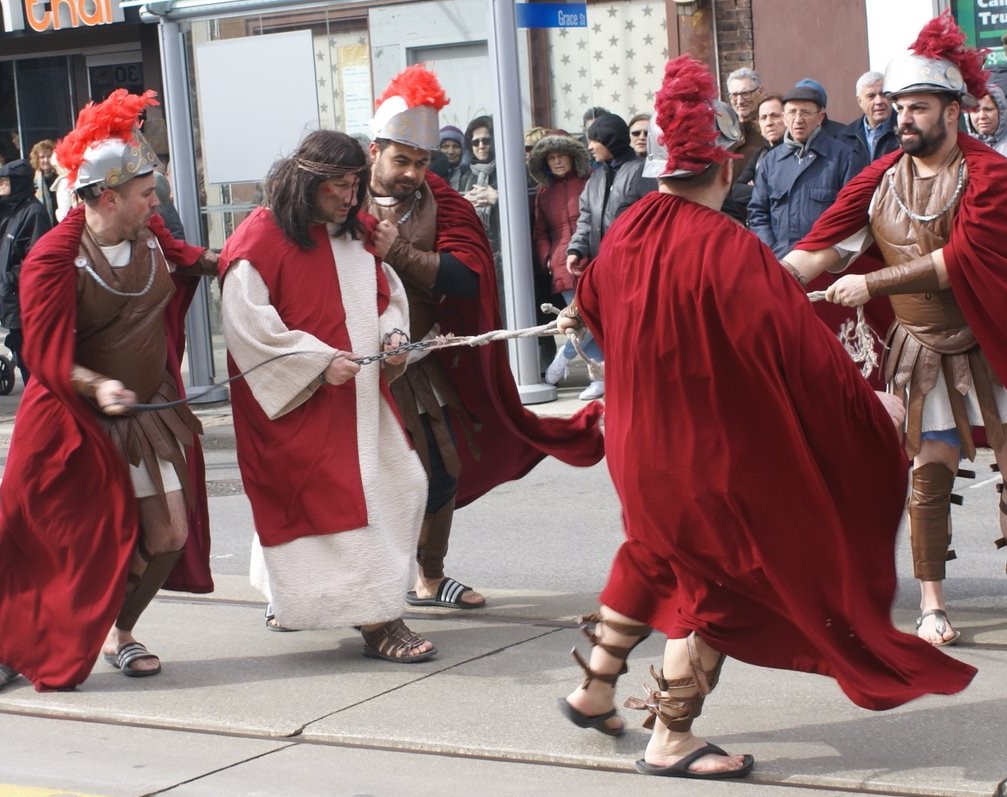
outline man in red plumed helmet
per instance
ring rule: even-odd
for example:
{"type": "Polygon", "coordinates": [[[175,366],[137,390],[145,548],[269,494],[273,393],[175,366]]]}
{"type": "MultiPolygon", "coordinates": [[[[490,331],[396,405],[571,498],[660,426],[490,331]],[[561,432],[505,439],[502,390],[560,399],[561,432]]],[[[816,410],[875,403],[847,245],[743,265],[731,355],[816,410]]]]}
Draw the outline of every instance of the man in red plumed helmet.
{"type": "Polygon", "coordinates": [[[655,127],[648,169],[660,185],[615,222],[578,287],[575,309],[606,350],[606,457],[623,510],[626,539],[615,557],[592,638],[585,682],[559,703],[564,714],[579,726],[618,736],[624,727],[614,708],[614,687],[630,651],[654,628],[669,637],[654,688],[647,700],[630,699],[627,706],[647,710],[654,732],[637,769],[643,774],[694,779],[745,776],[753,766],[752,756],[731,754],[691,733],[706,696],[715,687],[725,655],[763,666],[829,675],[860,707],[885,710],[927,693],[950,694],[965,688],[976,671],[892,626],[890,612],[896,586],[894,548],[905,493],[906,463],[891,416],[901,418],[898,400],[879,401],[843,348],[815,314],[803,291],[755,236],[718,211],[731,186],[738,126],[729,107],[716,101],[717,83],[702,64],[685,55],[670,61],[656,102],[655,127]]]}
{"type": "MultiPolygon", "coordinates": [[[[878,160],[853,181],[784,262],[806,281],[826,271],[840,271],[862,251],[883,260],[886,267],[841,277],[827,290],[830,302],[857,307],[877,296],[888,296],[895,316],[887,341],[888,353],[884,373],[891,392],[907,402],[905,450],[914,459],[908,515],[915,576],[922,590],[917,635],[935,645],[954,645],[961,635],[949,621],[943,590],[946,561],[955,558],[950,549],[950,500],[960,458],[975,459],[973,427],[983,427],[1001,473],[1007,465],[1007,336],[1002,317],[1007,288],[1007,260],[1002,209],[1007,198],[1007,162],[990,148],[958,130],[961,111],[987,92],[980,53],[964,47],[965,37],[948,12],[927,23],[911,50],[894,58],[885,72],[884,91],[894,102],[901,150],[878,160]]],[[[998,548],[1007,547],[1007,503],[1000,497],[998,548]]]]}
{"type": "Polygon", "coordinates": [[[82,109],[76,127],[55,148],[82,203],[34,246],[22,269],[20,298],[26,341],[24,358],[34,377],[24,392],[0,493],[3,509],[0,530],[0,656],[7,678],[19,671],[40,690],[72,689],[86,679],[100,651],[109,664],[131,678],[158,674],[161,661],[132,636],[138,618],[162,586],[205,592],[213,588],[208,567],[208,529],[198,420],[185,406],[134,413],[132,405],[165,403],[179,398],[184,312],[203,273],[215,274],[215,257],[171,237],[157,213],[154,173],[159,161],[137,127],[138,114],[155,101],[153,91],[137,97],[119,89],[103,102],[82,109]],[[187,566],[176,568],[189,539],[187,566]]]}
{"type": "MultiPolygon", "coordinates": [[[[406,428],[429,477],[428,499],[417,546],[418,573],[414,590],[407,592],[407,602],[412,606],[469,609],[484,607],[486,599],[475,590],[446,574],[444,568],[455,511],[504,481],[522,477],[548,454],[578,467],[596,463],[603,456],[599,407],[589,407],[571,418],[543,418],[523,409],[510,369],[506,345],[499,341],[492,345],[412,356],[406,375],[392,384],[392,392],[406,428]]],[[[479,334],[502,327],[493,255],[482,224],[471,205],[445,181],[428,171],[431,152],[439,143],[438,111],[449,102],[434,73],[416,64],[395,76],[379,100],[372,122],[371,171],[365,211],[380,220],[374,237],[379,250],[401,279],[408,293],[411,340],[420,340],[450,333],[461,336],[479,334]]]]}

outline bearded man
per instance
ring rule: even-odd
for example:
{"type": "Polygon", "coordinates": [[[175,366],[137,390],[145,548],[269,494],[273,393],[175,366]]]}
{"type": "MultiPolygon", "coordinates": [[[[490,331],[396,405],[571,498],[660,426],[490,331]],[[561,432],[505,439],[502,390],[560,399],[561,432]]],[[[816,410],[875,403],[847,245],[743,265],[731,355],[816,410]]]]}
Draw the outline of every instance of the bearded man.
{"type": "MultiPolygon", "coordinates": [[[[540,418],[522,408],[509,366],[506,345],[499,342],[480,348],[414,356],[404,377],[393,383],[392,391],[406,428],[429,476],[429,492],[417,549],[419,570],[414,589],[406,596],[410,605],[468,609],[485,606],[485,597],[444,573],[444,567],[455,508],[465,505],[501,482],[523,476],[548,453],[574,465],[591,465],[601,459],[603,443],[598,425],[602,408],[588,407],[570,419],[540,418]]],[[[409,301],[411,340],[418,341],[449,333],[460,335],[478,334],[501,327],[493,255],[481,223],[472,206],[445,181],[428,172],[430,153],[439,143],[438,113],[448,100],[434,73],[413,65],[394,78],[379,101],[372,125],[372,168],[366,210],[380,221],[375,232],[376,246],[403,281],[409,301]]]]}
{"type": "Polygon", "coordinates": [[[362,367],[355,360],[382,347],[389,350],[407,342],[408,310],[402,283],[370,243],[375,221],[358,213],[367,178],[367,156],[354,138],[335,130],[309,133],[291,157],[278,161],[266,179],[266,203],[240,224],[221,254],[223,320],[231,374],[255,368],[232,387],[238,462],[253,512],[258,543],[252,551],[252,581],[270,601],[266,626],[278,630],[358,626],[365,642],[364,655],[399,663],[421,662],[438,652],[431,643],[410,631],[401,620],[426,490],[424,474],[392,406],[389,382],[401,373],[405,354],[362,367]]]}
{"type": "Polygon", "coordinates": [[[202,275],[216,272],[216,256],[172,238],[157,213],[154,174],[159,159],[136,127],[138,114],[155,101],[153,91],[137,97],[120,88],[99,104],[89,103],[79,114],[77,127],[57,145],[56,152],[83,203],[34,245],[22,269],[20,292],[26,362],[34,377],[24,392],[0,494],[4,510],[0,528],[0,661],[32,680],[38,690],[71,689],[86,679],[100,649],[108,663],[130,678],[160,673],[160,660],[133,637],[133,627],[161,586],[210,592],[208,527],[198,420],[185,405],[132,413],[133,404],[169,403],[179,398],[184,314],[202,275]]]}
{"type": "MultiPolygon", "coordinates": [[[[1007,289],[1007,247],[1004,243],[1001,195],[1007,182],[1007,160],[957,129],[963,107],[986,92],[980,54],[963,48],[964,36],[948,12],[928,23],[909,52],[895,58],[885,72],[884,92],[894,101],[901,150],[877,160],[850,183],[810,232],[782,261],[803,281],[827,271],[842,271],[849,256],[864,252],[880,255],[887,267],[865,274],[845,274],[827,290],[829,301],[850,307],[861,306],[873,297],[888,296],[896,318],[889,334],[885,376],[891,392],[907,401],[905,451],[914,458],[909,523],[915,575],[922,589],[917,634],[934,645],[953,645],[961,636],[948,619],[943,587],[946,560],[951,560],[949,507],[960,457],[974,458],[973,426],[983,426],[1001,472],[1007,463],[1007,390],[1007,342],[1001,317],[1007,289]]],[[[1000,547],[1007,546],[1007,503],[1000,499],[1000,547]]]]}

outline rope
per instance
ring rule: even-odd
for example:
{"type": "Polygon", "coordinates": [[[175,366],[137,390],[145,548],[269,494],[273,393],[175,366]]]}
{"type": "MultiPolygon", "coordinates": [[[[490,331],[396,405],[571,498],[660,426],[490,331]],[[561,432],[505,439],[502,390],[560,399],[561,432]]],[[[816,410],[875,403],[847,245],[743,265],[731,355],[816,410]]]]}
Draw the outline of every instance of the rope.
{"type": "MultiPolygon", "coordinates": [[[[866,321],[863,306],[857,307],[856,320],[847,320],[841,326],[837,334],[839,340],[855,364],[859,365],[861,372],[865,379],[870,377],[874,370],[880,364],[875,343],[879,343],[884,350],[884,342],[866,321]]],[[[826,300],[826,291],[814,291],[807,294],[811,302],[826,300]]]]}
{"type": "MultiPolygon", "coordinates": [[[[518,330],[499,329],[472,336],[441,335],[430,339],[402,345],[396,348],[356,358],[349,358],[343,351],[335,356],[349,359],[363,366],[414,351],[443,349],[464,346],[472,347],[486,345],[492,342],[522,338],[552,336],[558,334],[557,320],[542,325],[518,330]]],[[[319,351],[295,350],[276,355],[255,365],[240,373],[196,393],[173,401],[153,404],[137,403],[129,408],[131,412],[142,412],[163,410],[186,404],[202,397],[210,392],[246,376],[255,370],[282,358],[301,355],[317,355],[319,351]]],[[[602,368],[599,364],[584,356],[576,333],[569,332],[568,336],[587,364],[593,379],[594,369],[602,368]]],[[[543,305],[543,312],[560,312],[551,305],[543,305]]]]}

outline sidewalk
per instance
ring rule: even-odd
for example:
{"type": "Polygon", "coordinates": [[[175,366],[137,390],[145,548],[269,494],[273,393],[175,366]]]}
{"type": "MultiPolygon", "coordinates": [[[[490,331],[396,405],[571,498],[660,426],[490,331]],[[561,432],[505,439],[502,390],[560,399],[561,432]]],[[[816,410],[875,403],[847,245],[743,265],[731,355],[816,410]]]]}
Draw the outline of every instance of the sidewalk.
{"type": "MultiPolygon", "coordinates": [[[[366,795],[648,795],[772,795],[790,797],[844,793],[955,797],[1004,795],[1007,764],[1001,731],[1007,706],[1007,633],[1002,592],[964,605],[955,615],[965,644],[948,652],[981,670],[970,688],[955,698],[927,697],[890,712],[872,713],[854,707],[829,679],[730,662],[696,729],[721,746],[756,756],[756,771],[744,782],[665,781],[632,773],[650,735],[639,727],[641,716],[623,710],[630,731],[619,740],[573,727],[554,706],[582,677],[568,650],[588,647],[573,621],[594,595],[509,589],[505,584],[487,584],[488,609],[471,611],[415,610],[405,615],[412,629],[433,639],[441,652],[433,661],[406,666],[362,658],[360,636],[351,630],[268,633],[263,624],[262,601],[242,575],[219,575],[217,592],[206,597],[163,593],[144,616],[143,641],[164,656],[164,673],[152,679],[127,679],[100,660],[87,682],[74,693],[38,694],[21,678],[0,692],[0,797],[48,797],[55,795],[214,797],[366,795]]],[[[618,701],[643,692],[648,664],[659,661],[664,641],[655,634],[632,655],[630,673],[618,685],[618,701]]],[[[226,459],[233,442],[229,406],[200,407],[208,448],[226,459]]],[[[559,402],[530,408],[568,413],[582,406],[575,388],[566,388],[559,402]]],[[[0,439],[4,456],[11,426],[4,399],[0,401],[0,439]]],[[[900,628],[912,628],[913,613],[903,608],[895,613],[900,628]]]]}

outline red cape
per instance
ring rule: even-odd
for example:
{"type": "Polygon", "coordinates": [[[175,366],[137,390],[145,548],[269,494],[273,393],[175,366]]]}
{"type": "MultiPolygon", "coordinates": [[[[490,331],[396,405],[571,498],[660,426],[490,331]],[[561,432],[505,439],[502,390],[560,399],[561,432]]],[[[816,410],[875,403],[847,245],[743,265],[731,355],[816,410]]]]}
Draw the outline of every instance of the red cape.
{"type": "MultiPolygon", "coordinates": [[[[475,441],[482,455],[476,460],[463,442],[458,445],[462,468],[458,487],[457,506],[464,506],[505,481],[521,478],[548,454],[576,467],[595,464],[604,456],[604,441],[599,425],[604,409],[595,401],[570,418],[541,417],[523,408],[509,362],[507,344],[502,341],[483,346],[454,348],[434,353],[440,358],[468,414],[475,423],[475,441]]],[[[496,278],[492,254],[481,223],[470,203],[442,179],[428,172],[427,179],[437,204],[437,237],[435,251],[450,253],[479,276],[479,299],[444,298],[438,320],[442,334],[473,335],[501,328],[496,278]]],[[[455,440],[464,441],[464,433],[456,426],[455,440]]]]}
{"type": "MultiPolygon", "coordinates": [[[[1007,238],[1004,233],[1004,208],[1007,203],[1007,159],[984,144],[964,133],[958,133],[958,143],[967,164],[968,178],[953,224],[949,241],[943,251],[952,290],[980,345],[1001,381],[1007,380],[1007,327],[1004,323],[1004,300],[1007,295],[1007,238]]],[[[867,209],[875,190],[884,173],[904,154],[899,150],[872,163],[841,191],[835,203],[816,223],[808,235],[797,244],[796,249],[816,250],[833,245],[867,225],[867,209]]]]}
{"type": "MultiPolygon", "coordinates": [[[[125,460],[69,382],[75,347],[76,293],[76,259],[84,221],[83,207],[79,207],[36,243],[25,262],[21,276],[22,316],[25,335],[24,358],[32,373],[18,411],[0,495],[0,660],[23,673],[39,691],[74,687],[86,679],[121,606],[129,560],[139,534],[136,504],[125,460]]],[[[183,572],[176,582],[194,591],[212,590],[208,561],[209,541],[202,458],[198,440],[190,455],[190,469],[200,502],[190,517],[189,555],[180,562],[200,565],[195,572],[183,572]]],[[[176,294],[166,311],[166,330],[169,336],[169,365],[181,383],[177,354],[184,348],[183,317],[198,280],[176,274],[176,294]]],[[[169,260],[183,266],[193,264],[203,251],[172,238],[156,214],[149,222],[169,260]]]]}
{"type": "Polygon", "coordinates": [[[718,212],[664,193],[652,193],[635,204],[612,226],[578,288],[578,307],[606,353],[606,453],[623,509],[627,540],[618,553],[602,602],[677,639],[694,630],[725,654],[758,665],[831,675],[856,704],[873,709],[889,708],[926,693],[955,693],[966,686],[976,671],[892,626],[890,614],[896,587],[895,541],[904,505],[907,463],[891,420],[844,350],[817,318],[801,289],[757,238],[718,212]]]}
{"type": "MultiPolygon", "coordinates": [[[[256,530],[263,545],[276,545],[303,537],[362,528],[368,523],[356,437],[356,396],[354,382],[320,388],[310,399],[281,417],[269,420],[244,380],[236,380],[231,387],[234,424],[238,443],[237,454],[245,489],[252,506],[256,530]]],[[[305,251],[286,237],[269,209],[257,207],[228,240],[218,262],[222,282],[231,266],[240,260],[249,260],[269,288],[270,301],[288,329],[304,330],[335,349],[351,351],[338,274],[325,224],[312,225],[310,232],[316,246],[305,251]]],[[[375,302],[379,315],[389,304],[389,287],[379,260],[375,257],[375,302]]],[[[394,410],[395,404],[384,378],[380,381],[381,393],[394,410]]],[[[228,355],[229,372],[233,377],[239,370],[228,355]]],[[[370,230],[373,219],[366,217],[364,227],[370,230]]],[[[379,368],[376,362],[364,368],[379,368]]]]}

